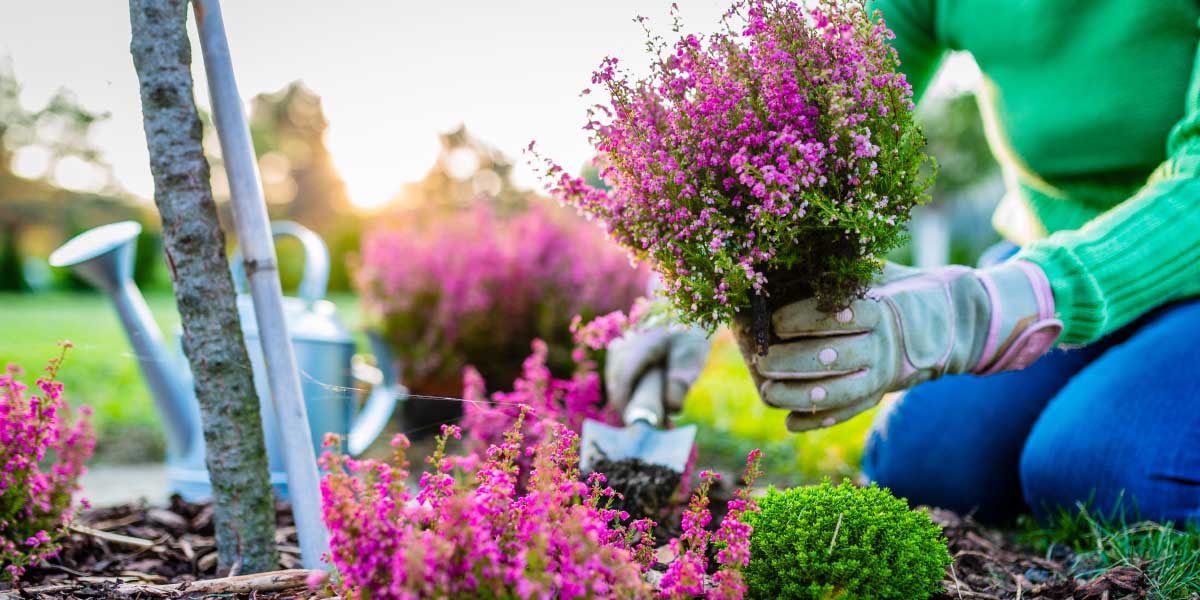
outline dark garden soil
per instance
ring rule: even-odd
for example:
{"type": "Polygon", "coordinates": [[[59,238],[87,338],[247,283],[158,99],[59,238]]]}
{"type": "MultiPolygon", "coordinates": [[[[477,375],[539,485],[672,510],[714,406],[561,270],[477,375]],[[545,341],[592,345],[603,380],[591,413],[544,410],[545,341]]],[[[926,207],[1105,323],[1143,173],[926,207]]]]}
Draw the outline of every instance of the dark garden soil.
{"type": "MultiPolygon", "coordinates": [[[[653,533],[660,544],[682,533],[681,521],[691,490],[680,488],[683,474],[667,467],[647,463],[635,458],[616,461],[600,458],[593,463],[593,470],[605,474],[607,485],[619,493],[620,497],[614,500],[610,507],[628,512],[631,521],[648,517],[657,523],[653,533]]],[[[708,529],[715,532],[725,515],[728,501],[732,499],[734,490],[730,485],[727,477],[714,482],[708,494],[712,516],[708,529]]]]}
{"type": "MultiPolygon", "coordinates": [[[[43,566],[29,570],[19,587],[0,582],[0,600],[78,598],[111,599],[199,597],[283,599],[316,597],[304,585],[306,572],[300,570],[299,551],[289,508],[281,503],[277,508],[280,572],[263,576],[241,576],[231,579],[217,571],[211,506],[184,502],[176,498],[165,509],[136,504],[88,510],[81,515],[61,555],[43,566]]],[[[954,562],[942,584],[946,591],[935,600],[1011,599],[1032,600],[1112,600],[1147,597],[1148,583],[1139,569],[1128,567],[1114,569],[1088,582],[1078,581],[1068,576],[1069,552],[1045,557],[1017,544],[1011,535],[984,527],[951,512],[931,509],[931,518],[944,528],[954,562]]],[[[714,486],[711,508],[722,511],[732,489],[726,485],[714,486]]],[[[633,478],[634,483],[661,499],[658,476],[633,478]]],[[[670,538],[660,527],[657,537],[661,543],[670,538]]],[[[724,515],[714,514],[714,524],[724,515]]]]}
{"type": "Polygon", "coordinates": [[[647,518],[660,522],[676,494],[682,479],[682,474],[668,467],[646,463],[636,458],[615,461],[605,458],[598,458],[592,466],[593,471],[605,474],[606,484],[622,495],[613,501],[611,508],[628,512],[631,520],[647,518]]]}

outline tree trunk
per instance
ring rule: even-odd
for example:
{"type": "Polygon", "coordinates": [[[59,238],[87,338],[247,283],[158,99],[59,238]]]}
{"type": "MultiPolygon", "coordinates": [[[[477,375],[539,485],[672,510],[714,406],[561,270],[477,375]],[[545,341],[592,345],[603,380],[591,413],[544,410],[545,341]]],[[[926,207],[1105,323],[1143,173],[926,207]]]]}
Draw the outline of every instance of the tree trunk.
{"type": "Polygon", "coordinates": [[[200,405],[208,468],[216,505],[214,514],[220,566],[248,573],[278,569],[274,540],[274,507],[257,395],[238,317],[235,292],[227,261],[224,239],[210,185],[209,166],[203,154],[201,122],[195,108],[191,72],[191,50],[186,31],[187,0],[130,0],[132,35],[131,51],[139,79],[145,131],[155,185],[155,200],[162,218],[163,243],[183,328],[183,344],[195,378],[195,392],[200,405]]]}

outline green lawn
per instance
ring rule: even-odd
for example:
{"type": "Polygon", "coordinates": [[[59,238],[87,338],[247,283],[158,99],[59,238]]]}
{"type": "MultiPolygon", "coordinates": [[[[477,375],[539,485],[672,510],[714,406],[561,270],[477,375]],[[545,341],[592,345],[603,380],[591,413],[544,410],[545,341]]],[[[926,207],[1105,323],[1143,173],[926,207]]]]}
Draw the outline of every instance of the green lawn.
{"type": "MultiPolygon", "coordinates": [[[[95,409],[98,435],[97,461],[140,462],[161,459],[163,442],[156,412],[140,374],[136,359],[108,298],[98,293],[42,293],[37,294],[0,294],[0,365],[16,364],[24,368],[29,379],[35,377],[50,358],[57,356],[59,342],[68,339],[73,345],[59,374],[67,394],[75,404],[86,403],[95,409]]],[[[171,351],[175,352],[178,321],[173,298],[168,292],[150,293],[146,298],[164,333],[171,351]]],[[[352,295],[334,297],[344,323],[352,327],[358,323],[357,307],[352,295]]]]}
{"type": "MultiPolygon", "coordinates": [[[[85,403],[95,408],[98,435],[97,456],[102,460],[139,461],[154,460],[162,456],[163,443],[156,414],[138,369],[136,359],[108,299],[100,294],[70,293],[0,294],[0,364],[20,364],[31,380],[58,351],[57,344],[65,339],[73,344],[59,373],[67,394],[74,404],[85,403]]],[[[178,322],[170,294],[153,294],[146,299],[164,331],[174,332],[178,322]]]]}

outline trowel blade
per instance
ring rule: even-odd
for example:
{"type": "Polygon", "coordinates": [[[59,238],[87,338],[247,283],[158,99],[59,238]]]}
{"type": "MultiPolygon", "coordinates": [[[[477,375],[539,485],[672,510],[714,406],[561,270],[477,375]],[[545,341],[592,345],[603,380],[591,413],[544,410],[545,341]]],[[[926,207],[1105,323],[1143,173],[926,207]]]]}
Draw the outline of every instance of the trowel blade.
{"type": "Polygon", "coordinates": [[[613,461],[635,458],[647,463],[664,466],[680,472],[684,471],[690,458],[696,434],[696,426],[692,425],[666,430],[656,428],[640,420],[626,427],[616,427],[592,420],[585,420],[582,426],[580,452],[581,472],[590,472],[595,461],[603,457],[613,461]]]}

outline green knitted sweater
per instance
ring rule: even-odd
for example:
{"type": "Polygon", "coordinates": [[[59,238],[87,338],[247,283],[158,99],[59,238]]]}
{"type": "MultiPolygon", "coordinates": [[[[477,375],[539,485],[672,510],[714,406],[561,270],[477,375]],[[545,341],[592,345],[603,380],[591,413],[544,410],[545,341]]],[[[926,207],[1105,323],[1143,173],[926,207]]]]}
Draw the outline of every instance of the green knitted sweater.
{"type": "Polygon", "coordinates": [[[980,98],[990,142],[1004,169],[1009,191],[993,219],[1000,233],[1025,247],[1019,256],[1042,266],[1051,282],[1057,310],[1066,327],[1060,343],[1089,343],[1168,301],[1200,295],[1200,62],[1196,61],[1200,31],[1200,2],[1194,0],[880,0],[868,3],[879,10],[896,35],[894,42],[904,71],[919,98],[948,50],[970,51],[985,77],[985,86],[980,98]]]}

